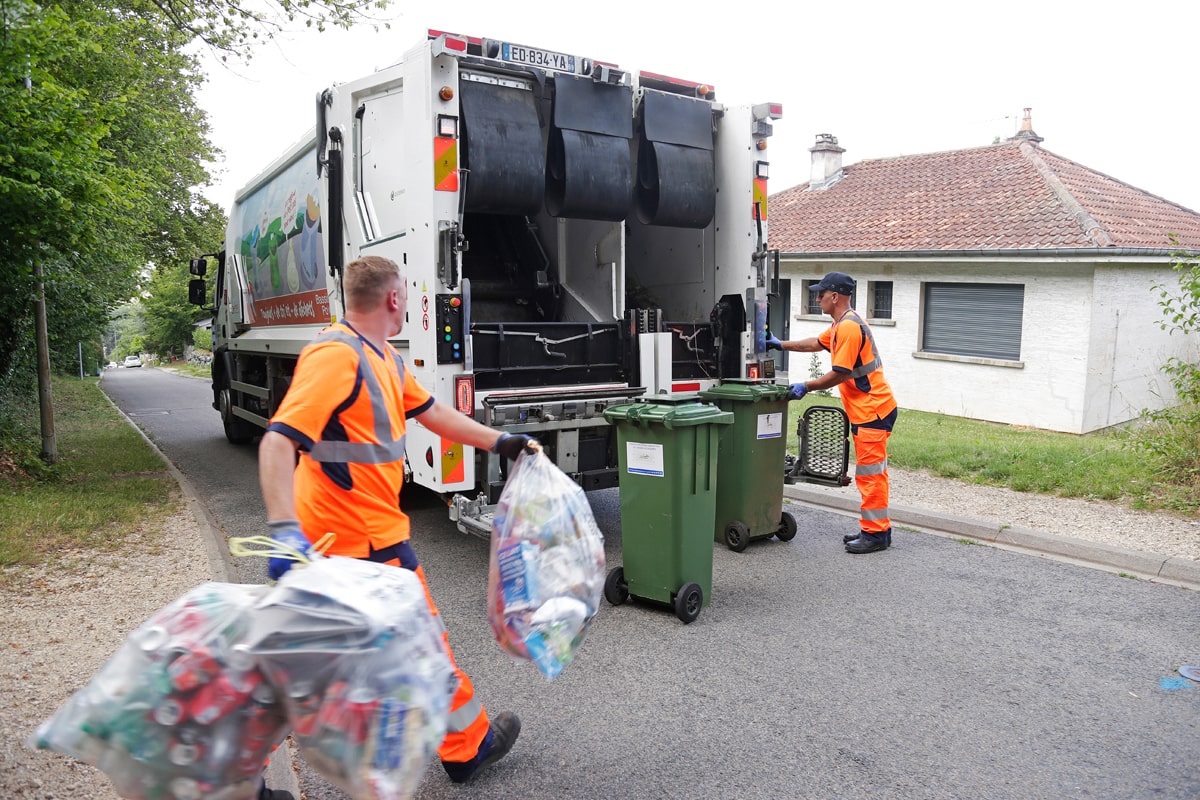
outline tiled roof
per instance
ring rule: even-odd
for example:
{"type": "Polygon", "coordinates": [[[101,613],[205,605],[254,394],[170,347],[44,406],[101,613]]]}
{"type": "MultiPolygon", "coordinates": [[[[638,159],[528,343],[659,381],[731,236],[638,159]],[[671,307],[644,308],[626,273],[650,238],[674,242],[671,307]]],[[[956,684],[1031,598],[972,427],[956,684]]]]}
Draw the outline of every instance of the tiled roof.
{"type": "Polygon", "coordinates": [[[1123,248],[1177,249],[1167,236],[1174,233],[1183,248],[1200,251],[1200,214],[1143,191],[1025,141],[1010,141],[986,147],[863,161],[844,167],[843,176],[826,189],[809,191],[806,183],[772,195],[769,201],[769,245],[786,253],[889,251],[966,251],[1012,249],[1123,248]]]}

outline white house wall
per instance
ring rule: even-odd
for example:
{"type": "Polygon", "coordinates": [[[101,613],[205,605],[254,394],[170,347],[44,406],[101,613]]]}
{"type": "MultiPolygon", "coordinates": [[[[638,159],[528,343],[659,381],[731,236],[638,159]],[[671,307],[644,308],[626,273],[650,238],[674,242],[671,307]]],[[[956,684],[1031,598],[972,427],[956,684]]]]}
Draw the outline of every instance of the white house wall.
{"type": "MultiPolygon", "coordinates": [[[[1160,407],[1170,388],[1159,369],[1167,353],[1184,354],[1187,345],[1177,333],[1173,342],[1156,325],[1162,314],[1147,286],[1171,271],[1163,267],[1097,264],[1091,261],[1046,258],[1037,260],[910,261],[900,264],[881,260],[790,262],[783,271],[792,281],[792,340],[815,336],[830,325],[829,318],[805,315],[802,281],[816,279],[831,269],[850,273],[858,282],[857,308],[866,309],[868,284],[876,280],[893,281],[892,321],[876,321],[871,327],[884,361],[884,370],[902,408],[1072,433],[1085,433],[1135,419],[1143,407],[1160,407]],[[1013,362],[920,354],[922,283],[927,282],[1019,283],[1025,285],[1020,360],[1013,362]]],[[[808,379],[810,355],[791,353],[789,360],[791,380],[808,379]]],[[[828,355],[821,354],[821,370],[828,370],[828,355]]]]}
{"type": "Polygon", "coordinates": [[[1177,287],[1177,275],[1166,265],[1145,265],[1138,268],[1100,264],[1096,270],[1092,311],[1092,327],[1103,334],[1093,337],[1089,358],[1088,393],[1089,401],[1083,431],[1096,430],[1137,418],[1143,409],[1160,409],[1175,403],[1175,391],[1161,367],[1171,357],[1195,361],[1197,354],[1196,342],[1178,333],[1172,334],[1161,329],[1164,318],[1155,284],[1177,287]]]}

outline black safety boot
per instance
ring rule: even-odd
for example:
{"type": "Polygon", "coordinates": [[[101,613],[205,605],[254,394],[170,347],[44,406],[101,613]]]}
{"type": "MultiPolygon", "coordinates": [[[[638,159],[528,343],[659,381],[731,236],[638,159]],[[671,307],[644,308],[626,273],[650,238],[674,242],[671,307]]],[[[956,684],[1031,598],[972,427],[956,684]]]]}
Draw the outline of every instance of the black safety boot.
{"type": "Polygon", "coordinates": [[[275,790],[269,789],[263,782],[258,793],[257,800],[295,800],[294,796],[291,792],[284,790],[275,790]]]}
{"type": "MultiPolygon", "coordinates": [[[[859,538],[865,532],[860,530],[860,532],[853,534],[847,534],[843,536],[843,543],[847,544],[859,538]]],[[[890,547],[891,543],[891,529],[889,528],[881,534],[885,537],[886,545],[890,547]]]]}
{"type": "Polygon", "coordinates": [[[470,781],[481,771],[503,758],[511,749],[520,734],[521,726],[520,719],[513,713],[503,712],[491,718],[488,732],[480,745],[476,756],[469,762],[442,762],[443,768],[454,783],[464,783],[470,781]]]}
{"type": "Polygon", "coordinates": [[[890,531],[877,534],[872,534],[862,531],[859,536],[846,544],[845,548],[848,553],[857,554],[863,554],[886,550],[890,543],[890,531]]]}

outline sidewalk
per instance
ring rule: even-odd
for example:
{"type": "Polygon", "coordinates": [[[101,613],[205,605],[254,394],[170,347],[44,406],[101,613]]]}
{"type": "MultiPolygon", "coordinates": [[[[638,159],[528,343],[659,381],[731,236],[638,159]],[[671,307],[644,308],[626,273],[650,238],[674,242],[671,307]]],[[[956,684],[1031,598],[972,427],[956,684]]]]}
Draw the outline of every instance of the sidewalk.
{"type": "MultiPolygon", "coordinates": [[[[1101,543],[983,520],[956,516],[937,511],[892,504],[889,510],[894,526],[951,537],[965,537],[999,547],[1136,577],[1144,580],[1200,590],[1200,562],[1175,556],[1131,550],[1101,543]]],[[[859,495],[853,487],[836,494],[814,486],[796,484],[784,486],[784,498],[789,501],[855,517],[859,509],[859,495]]]]}

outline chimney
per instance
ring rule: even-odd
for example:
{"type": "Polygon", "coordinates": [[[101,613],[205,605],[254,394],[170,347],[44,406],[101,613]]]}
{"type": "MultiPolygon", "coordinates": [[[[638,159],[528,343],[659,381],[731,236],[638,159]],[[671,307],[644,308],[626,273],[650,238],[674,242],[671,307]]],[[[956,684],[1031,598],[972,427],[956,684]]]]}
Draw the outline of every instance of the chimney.
{"type": "Polygon", "coordinates": [[[1028,141],[1034,144],[1044,141],[1043,137],[1038,136],[1032,129],[1031,116],[1031,108],[1027,107],[1024,110],[1024,115],[1021,127],[1017,134],[1010,138],[1010,141],[1028,141]]]}
{"type": "Polygon", "coordinates": [[[809,150],[812,155],[811,166],[810,189],[826,189],[842,177],[842,155],[846,150],[838,145],[838,141],[836,137],[830,134],[819,134],[816,138],[816,144],[809,150]]]}

